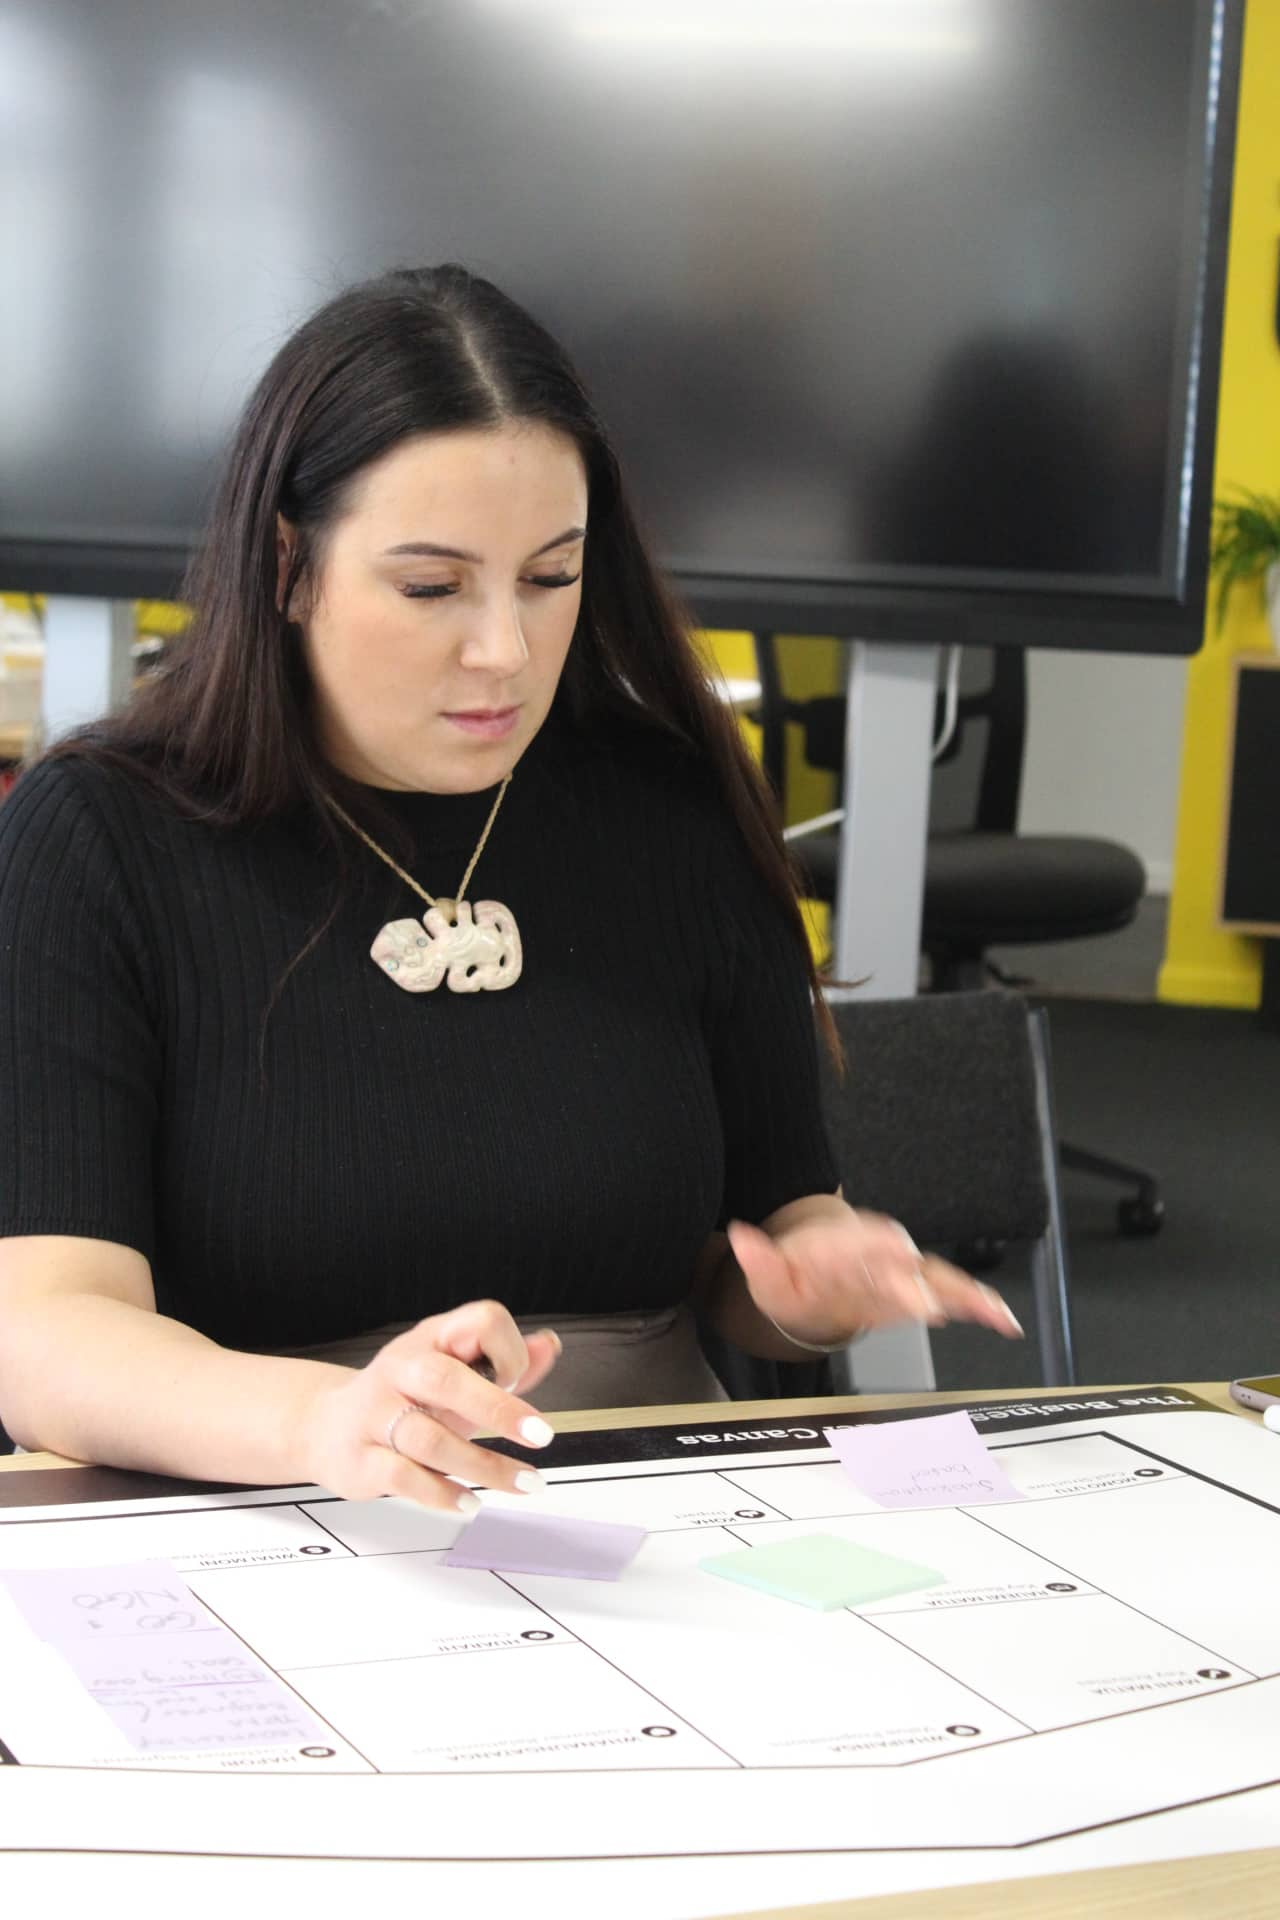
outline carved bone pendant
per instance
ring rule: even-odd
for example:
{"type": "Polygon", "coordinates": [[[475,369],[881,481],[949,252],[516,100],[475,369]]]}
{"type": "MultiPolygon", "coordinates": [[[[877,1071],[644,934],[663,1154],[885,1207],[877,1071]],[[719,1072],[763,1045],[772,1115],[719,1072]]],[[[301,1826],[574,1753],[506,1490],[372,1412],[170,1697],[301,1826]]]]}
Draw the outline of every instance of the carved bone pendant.
{"type": "Polygon", "coordinates": [[[503,904],[493,901],[463,901],[456,906],[455,924],[437,907],[429,908],[422,921],[406,918],[386,924],[379,932],[370,950],[372,959],[401,989],[412,993],[431,992],[445,980],[452,992],[500,991],[515,984],[522,970],[522,947],[514,915],[503,904]]]}

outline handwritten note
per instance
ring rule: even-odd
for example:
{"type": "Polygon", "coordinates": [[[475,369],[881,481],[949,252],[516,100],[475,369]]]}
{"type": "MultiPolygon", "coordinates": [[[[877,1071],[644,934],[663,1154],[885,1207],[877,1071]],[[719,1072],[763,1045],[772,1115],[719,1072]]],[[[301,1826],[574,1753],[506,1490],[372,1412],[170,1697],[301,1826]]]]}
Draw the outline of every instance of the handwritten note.
{"type": "Polygon", "coordinates": [[[942,1415],[892,1421],[860,1427],[825,1429],[825,1436],[858,1489],[881,1506],[892,1509],[987,1504],[1024,1498],[991,1454],[964,1411],[942,1415]]]}
{"type": "Polygon", "coordinates": [[[279,1679],[204,1607],[167,1562],[154,1561],[122,1566],[6,1572],[0,1578],[34,1634],[54,1647],[85,1689],[137,1751],[156,1753],[326,1743],[327,1731],[279,1679]]]}
{"type": "Polygon", "coordinates": [[[465,1528],[444,1560],[446,1566],[614,1581],[635,1556],[647,1535],[643,1527],[574,1519],[554,1515],[514,1513],[500,1508],[484,1508],[465,1528]]]}
{"type": "Polygon", "coordinates": [[[201,1751],[325,1743],[328,1733],[297,1698],[224,1627],[165,1637],[144,1645],[138,1637],[75,1641],[58,1650],[93,1699],[138,1751],[152,1753],[201,1751]]]}
{"type": "Polygon", "coordinates": [[[38,1637],[60,1648],[70,1643],[107,1637],[143,1637],[197,1631],[219,1625],[167,1562],[151,1561],[133,1565],[8,1572],[2,1576],[10,1595],[38,1637]]]}

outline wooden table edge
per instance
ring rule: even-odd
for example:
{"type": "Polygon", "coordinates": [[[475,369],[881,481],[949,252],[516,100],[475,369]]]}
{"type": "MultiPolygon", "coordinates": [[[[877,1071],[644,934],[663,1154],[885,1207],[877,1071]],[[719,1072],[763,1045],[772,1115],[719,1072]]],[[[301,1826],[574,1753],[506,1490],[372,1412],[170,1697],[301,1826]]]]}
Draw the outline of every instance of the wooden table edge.
{"type": "MultiPolygon", "coordinates": [[[[631,1426],[691,1424],[705,1421],[783,1419],[812,1411],[817,1400],[832,1412],[877,1411],[900,1407],[1045,1399],[1080,1401],[1096,1395],[1137,1391],[1154,1386],[1172,1385],[1212,1403],[1218,1409],[1261,1424],[1261,1417],[1230,1399],[1225,1382],[1143,1382],[1108,1385],[1092,1385],[1070,1388],[982,1389],[798,1398],[559,1411],[549,1417],[559,1432],[610,1430],[631,1426]]],[[[84,1464],[52,1453],[34,1452],[19,1456],[0,1457],[0,1471],[17,1470],[63,1469],[84,1464]]]]}

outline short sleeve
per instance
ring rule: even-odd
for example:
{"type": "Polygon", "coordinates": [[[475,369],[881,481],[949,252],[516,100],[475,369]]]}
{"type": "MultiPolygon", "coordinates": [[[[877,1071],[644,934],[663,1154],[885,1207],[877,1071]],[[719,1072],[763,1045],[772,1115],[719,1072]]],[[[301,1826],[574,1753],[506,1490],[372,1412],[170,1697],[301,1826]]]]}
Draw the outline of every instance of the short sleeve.
{"type": "Polygon", "coordinates": [[[817,1031],[807,966],[791,923],[735,835],[721,843],[713,875],[730,963],[729,981],[711,1035],[713,1069],[725,1143],[725,1178],[722,1222],[737,1217],[756,1224],[785,1203],[808,1194],[835,1192],[839,1179],[823,1119],[817,1053],[817,1031]]]}
{"type": "Polygon", "coordinates": [[[0,1235],[67,1234],[120,1242],[152,1259],[154,1234],[153,1170],[162,1050],[148,978],[150,958],[124,866],[105,819],[108,778],[66,759],[43,763],[21,778],[0,811],[0,1235]]]}

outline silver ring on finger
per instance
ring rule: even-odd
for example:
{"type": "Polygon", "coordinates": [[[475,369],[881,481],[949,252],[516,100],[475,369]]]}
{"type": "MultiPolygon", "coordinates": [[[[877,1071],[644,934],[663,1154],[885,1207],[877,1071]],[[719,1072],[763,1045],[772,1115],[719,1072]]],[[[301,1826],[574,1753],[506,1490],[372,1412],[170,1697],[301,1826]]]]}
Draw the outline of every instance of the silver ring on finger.
{"type": "Polygon", "coordinates": [[[407,1415],[417,1412],[425,1413],[429,1410],[420,1403],[406,1401],[390,1419],[385,1432],[384,1443],[392,1452],[401,1453],[396,1441],[396,1434],[400,1423],[407,1415]]]}

